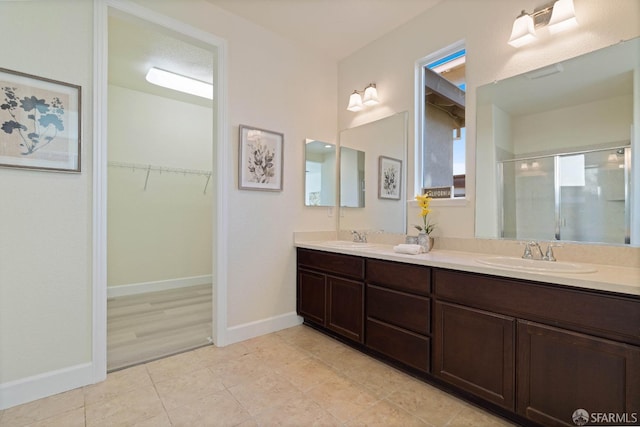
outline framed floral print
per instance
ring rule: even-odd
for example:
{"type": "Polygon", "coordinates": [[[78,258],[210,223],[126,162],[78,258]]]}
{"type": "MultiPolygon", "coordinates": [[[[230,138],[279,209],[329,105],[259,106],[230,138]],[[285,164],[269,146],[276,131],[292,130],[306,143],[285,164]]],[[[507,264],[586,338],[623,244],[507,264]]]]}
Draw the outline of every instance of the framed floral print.
{"type": "Polygon", "coordinates": [[[239,125],[239,175],[238,179],[239,189],[250,190],[275,191],[282,191],[283,185],[283,151],[284,135],[280,133],[248,126],[239,125]]]}
{"type": "Polygon", "coordinates": [[[0,166],[7,167],[69,172],[81,172],[81,87],[76,85],[53,80],[6,69],[0,67],[0,166]]]}
{"type": "Polygon", "coordinates": [[[378,199],[386,199],[399,200],[401,196],[401,177],[402,161],[397,159],[383,156],[379,156],[378,199]]]}

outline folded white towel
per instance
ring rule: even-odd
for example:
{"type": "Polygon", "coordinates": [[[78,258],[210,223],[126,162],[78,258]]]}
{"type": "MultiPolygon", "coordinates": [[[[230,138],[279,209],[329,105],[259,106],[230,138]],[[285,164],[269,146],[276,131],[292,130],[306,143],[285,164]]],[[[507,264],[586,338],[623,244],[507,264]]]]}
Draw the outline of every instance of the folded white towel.
{"type": "Polygon", "coordinates": [[[423,252],[423,247],[417,244],[399,244],[393,247],[394,252],[408,254],[413,254],[411,255],[419,254],[423,252]]]}

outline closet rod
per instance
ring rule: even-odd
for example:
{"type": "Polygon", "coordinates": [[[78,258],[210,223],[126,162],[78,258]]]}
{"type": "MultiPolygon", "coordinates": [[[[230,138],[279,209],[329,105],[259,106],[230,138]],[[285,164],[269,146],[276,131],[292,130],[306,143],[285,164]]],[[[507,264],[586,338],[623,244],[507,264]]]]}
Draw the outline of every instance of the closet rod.
{"type": "Polygon", "coordinates": [[[137,164],[133,163],[121,162],[109,161],[108,166],[132,169],[133,170],[155,171],[162,173],[163,172],[173,173],[190,174],[206,176],[211,176],[212,171],[190,169],[176,168],[161,166],[156,166],[148,164],[137,164]]]}

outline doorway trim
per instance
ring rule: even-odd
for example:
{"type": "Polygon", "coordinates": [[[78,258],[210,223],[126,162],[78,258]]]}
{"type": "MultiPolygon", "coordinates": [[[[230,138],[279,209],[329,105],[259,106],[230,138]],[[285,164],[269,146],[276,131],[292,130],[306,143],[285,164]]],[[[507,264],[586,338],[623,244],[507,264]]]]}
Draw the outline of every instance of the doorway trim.
{"type": "Polygon", "coordinates": [[[94,0],[94,71],[93,94],[93,174],[92,275],[92,351],[93,383],[106,379],[107,363],[107,110],[108,68],[108,25],[109,7],[203,42],[218,49],[217,73],[216,143],[213,152],[213,178],[216,188],[214,221],[213,252],[213,314],[212,337],[215,345],[226,346],[227,334],[227,233],[228,213],[223,202],[227,199],[228,177],[227,153],[228,129],[227,69],[227,41],[212,34],[125,0],[94,0]]]}

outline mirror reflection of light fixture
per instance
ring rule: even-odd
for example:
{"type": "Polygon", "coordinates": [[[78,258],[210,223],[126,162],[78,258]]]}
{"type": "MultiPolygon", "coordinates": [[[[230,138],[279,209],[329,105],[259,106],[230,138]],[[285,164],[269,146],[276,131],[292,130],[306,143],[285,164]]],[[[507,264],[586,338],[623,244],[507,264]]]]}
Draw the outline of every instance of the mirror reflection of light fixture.
{"type": "Polygon", "coordinates": [[[550,33],[553,34],[575,27],[578,25],[575,15],[575,11],[573,3],[573,0],[557,0],[554,4],[550,20],[548,26],[550,33]]]}
{"type": "Polygon", "coordinates": [[[548,26],[549,32],[552,34],[577,26],[577,22],[574,9],[573,0],[555,0],[555,1],[537,9],[532,13],[527,13],[524,9],[514,22],[510,38],[508,44],[517,48],[532,42],[537,38],[536,33],[536,28],[546,26],[548,26]]]}
{"type": "Polygon", "coordinates": [[[347,110],[355,112],[360,111],[366,106],[372,106],[377,104],[380,102],[379,100],[375,83],[371,83],[362,91],[355,90],[350,96],[348,105],[347,110]]]}
{"type": "Polygon", "coordinates": [[[160,86],[185,93],[209,99],[213,99],[213,85],[205,82],[174,73],[154,67],[151,67],[146,76],[146,80],[151,83],[160,86]]]}

